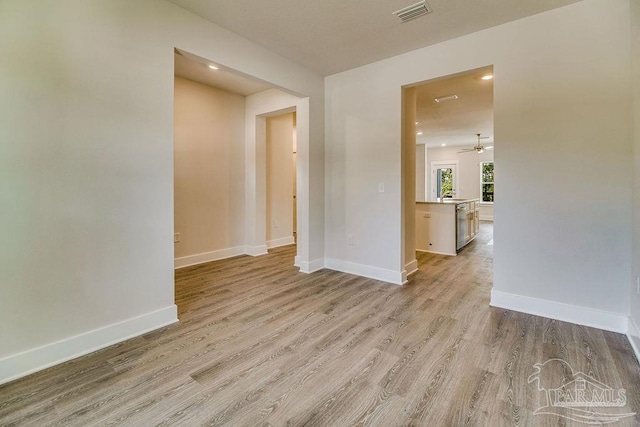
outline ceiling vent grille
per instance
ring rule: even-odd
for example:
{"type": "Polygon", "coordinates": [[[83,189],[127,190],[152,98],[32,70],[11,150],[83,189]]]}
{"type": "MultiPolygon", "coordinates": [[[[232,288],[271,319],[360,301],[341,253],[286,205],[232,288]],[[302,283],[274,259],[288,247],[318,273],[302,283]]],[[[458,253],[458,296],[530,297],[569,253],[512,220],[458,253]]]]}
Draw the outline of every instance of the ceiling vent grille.
{"type": "Polygon", "coordinates": [[[432,12],[432,9],[428,6],[424,0],[417,3],[394,12],[393,11],[393,15],[396,15],[403,23],[418,17],[432,12]]]}
{"type": "Polygon", "coordinates": [[[440,97],[434,99],[435,102],[439,103],[452,100],[455,100],[459,98],[457,95],[453,94],[454,95],[451,95],[440,97]]]}

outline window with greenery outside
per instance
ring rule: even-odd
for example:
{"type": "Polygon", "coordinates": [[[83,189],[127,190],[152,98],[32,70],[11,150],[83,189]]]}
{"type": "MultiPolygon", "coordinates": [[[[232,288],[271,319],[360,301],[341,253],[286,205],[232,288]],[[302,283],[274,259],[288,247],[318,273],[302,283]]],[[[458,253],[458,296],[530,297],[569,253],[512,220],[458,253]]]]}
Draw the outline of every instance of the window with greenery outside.
{"type": "Polygon", "coordinates": [[[437,197],[442,198],[449,198],[453,197],[453,171],[450,167],[445,169],[438,169],[438,182],[437,197]]]}
{"type": "Polygon", "coordinates": [[[482,202],[494,202],[494,162],[481,162],[481,184],[482,202]]]}

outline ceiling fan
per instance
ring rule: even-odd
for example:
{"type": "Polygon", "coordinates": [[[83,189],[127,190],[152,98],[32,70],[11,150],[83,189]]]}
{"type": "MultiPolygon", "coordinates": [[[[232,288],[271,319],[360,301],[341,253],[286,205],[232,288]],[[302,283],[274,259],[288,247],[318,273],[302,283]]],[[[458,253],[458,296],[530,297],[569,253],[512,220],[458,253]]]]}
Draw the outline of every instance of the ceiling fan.
{"type": "Polygon", "coordinates": [[[490,137],[481,137],[481,133],[477,133],[479,134],[476,134],[478,139],[477,144],[477,145],[472,148],[465,149],[461,149],[463,150],[458,152],[458,153],[471,152],[477,152],[478,154],[483,152],[485,147],[481,145],[480,142],[481,139],[487,139],[490,137]]]}

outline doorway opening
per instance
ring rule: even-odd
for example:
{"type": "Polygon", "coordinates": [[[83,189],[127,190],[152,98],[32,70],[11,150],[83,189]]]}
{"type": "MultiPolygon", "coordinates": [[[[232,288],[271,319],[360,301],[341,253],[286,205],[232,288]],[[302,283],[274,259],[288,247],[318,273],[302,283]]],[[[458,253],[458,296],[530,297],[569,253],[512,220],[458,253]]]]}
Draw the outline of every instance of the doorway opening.
{"type": "Polygon", "coordinates": [[[474,243],[493,245],[492,231],[494,194],[493,66],[481,68],[409,85],[403,87],[402,141],[403,147],[403,259],[406,271],[410,274],[413,267],[417,268],[418,253],[424,252],[454,256],[470,247],[476,236],[483,236],[474,243]],[[480,228],[487,225],[481,234],[480,228]]]}
{"type": "MultiPolygon", "coordinates": [[[[295,247],[295,266],[305,262],[308,255],[307,225],[309,209],[298,200],[307,201],[305,187],[296,185],[297,181],[307,182],[308,168],[309,122],[309,98],[302,98],[222,66],[210,67],[211,61],[175,48],[174,60],[174,268],[180,270],[181,277],[197,274],[202,264],[242,255],[257,256],[267,254],[268,248],[296,243],[297,231],[302,242],[295,247]],[[277,128],[281,135],[272,134],[277,128]],[[298,219],[303,223],[297,228],[298,219]]],[[[176,294],[175,299],[179,316],[194,302],[189,293],[176,294]]]]}
{"type": "Polygon", "coordinates": [[[296,150],[296,111],[274,116],[267,117],[266,122],[266,243],[268,249],[294,244],[296,231],[296,150]]]}

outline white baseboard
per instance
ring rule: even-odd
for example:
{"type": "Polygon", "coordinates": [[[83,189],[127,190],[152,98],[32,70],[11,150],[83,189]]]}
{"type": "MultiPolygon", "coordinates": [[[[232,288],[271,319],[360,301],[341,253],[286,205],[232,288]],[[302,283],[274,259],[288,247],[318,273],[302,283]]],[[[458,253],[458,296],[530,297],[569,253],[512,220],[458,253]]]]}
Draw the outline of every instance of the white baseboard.
{"type": "Polygon", "coordinates": [[[44,369],[90,353],[109,346],[177,322],[177,306],[172,304],[168,307],[84,333],[0,359],[0,385],[44,369]]]}
{"type": "Polygon", "coordinates": [[[434,251],[420,249],[416,249],[417,252],[428,253],[436,254],[438,255],[453,256],[457,256],[457,252],[454,254],[447,253],[434,251]]]}
{"type": "Polygon", "coordinates": [[[204,263],[228,258],[245,254],[245,247],[241,246],[219,250],[177,258],[175,258],[174,264],[176,269],[195,265],[204,263]]]}
{"type": "Polygon", "coordinates": [[[405,268],[402,274],[402,284],[406,284],[408,281],[408,277],[418,271],[418,264],[417,259],[414,259],[407,264],[406,263],[405,268]]]}
{"type": "Polygon", "coordinates": [[[626,315],[573,305],[540,299],[493,290],[491,292],[491,306],[525,313],[568,322],[580,325],[621,333],[627,333],[628,319],[626,315]]]}
{"type": "Polygon", "coordinates": [[[268,250],[266,243],[265,245],[255,246],[247,246],[245,249],[244,253],[247,255],[254,256],[258,256],[265,255],[268,253],[267,248],[268,250]]]}
{"type": "Polygon", "coordinates": [[[301,261],[297,255],[295,258],[294,266],[299,267],[300,272],[309,274],[322,269],[326,266],[323,258],[317,259],[309,262],[305,261],[301,261]]]}
{"type": "Polygon", "coordinates": [[[640,328],[634,321],[631,317],[628,317],[627,337],[631,345],[637,360],[640,364],[640,328]]]}
{"type": "Polygon", "coordinates": [[[403,272],[385,269],[351,262],[334,259],[325,259],[325,267],[329,269],[374,279],[394,284],[401,285],[403,284],[403,272]]]}
{"type": "Polygon", "coordinates": [[[295,243],[295,240],[293,236],[289,236],[289,237],[280,238],[280,239],[269,240],[266,245],[268,249],[274,248],[282,246],[291,245],[295,243]]]}

